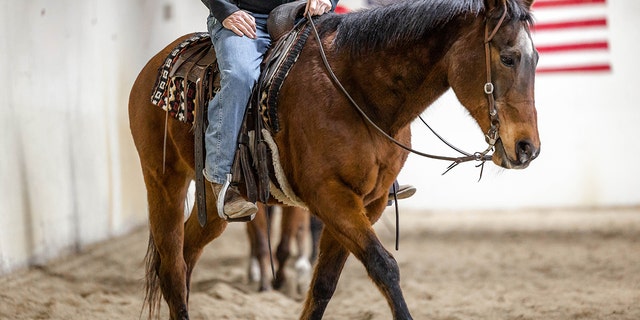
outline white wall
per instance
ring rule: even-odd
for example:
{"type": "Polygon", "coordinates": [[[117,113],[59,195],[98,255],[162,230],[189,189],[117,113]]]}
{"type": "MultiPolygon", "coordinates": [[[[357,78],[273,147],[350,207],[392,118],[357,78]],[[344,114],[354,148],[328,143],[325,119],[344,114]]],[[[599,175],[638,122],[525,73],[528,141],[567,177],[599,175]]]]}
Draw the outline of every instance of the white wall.
{"type": "MultiPolygon", "coordinates": [[[[74,1],[0,0],[0,83],[4,99],[0,107],[0,146],[4,153],[0,158],[0,274],[28,264],[36,264],[94,242],[124,233],[146,222],[146,199],[137,157],[130,136],[126,111],[129,90],[137,73],[153,54],[182,33],[205,30],[206,10],[199,1],[155,0],[74,1]]],[[[609,4],[613,73],[538,76],[536,94],[543,154],[525,171],[502,171],[488,164],[483,180],[476,184],[478,170],[467,164],[444,176],[439,175],[448,164],[411,156],[401,175],[401,183],[414,183],[420,190],[414,198],[403,202],[405,207],[434,209],[636,205],[640,204],[640,168],[634,163],[639,154],[638,144],[640,112],[634,102],[640,100],[636,76],[640,71],[634,53],[640,49],[629,30],[640,30],[640,3],[633,0],[612,0],[609,4]]],[[[481,133],[462,111],[451,95],[447,95],[426,112],[427,120],[452,142],[470,150],[478,150],[484,147],[481,133]]],[[[418,149],[436,152],[444,149],[419,124],[414,129],[414,144],[418,149]]],[[[344,4],[357,8],[358,1],[342,0],[344,4]]]]}
{"type": "Polygon", "coordinates": [[[0,57],[1,69],[0,85],[5,95],[0,110],[0,145],[4,153],[0,159],[0,273],[28,264],[37,264],[62,253],[80,249],[85,245],[120,234],[146,223],[146,198],[137,156],[130,137],[126,107],[130,88],[136,75],[149,58],[165,45],[183,33],[206,29],[207,9],[198,1],[194,0],[186,7],[177,1],[129,0],[105,1],[90,0],[71,1],[0,0],[0,57]]]}

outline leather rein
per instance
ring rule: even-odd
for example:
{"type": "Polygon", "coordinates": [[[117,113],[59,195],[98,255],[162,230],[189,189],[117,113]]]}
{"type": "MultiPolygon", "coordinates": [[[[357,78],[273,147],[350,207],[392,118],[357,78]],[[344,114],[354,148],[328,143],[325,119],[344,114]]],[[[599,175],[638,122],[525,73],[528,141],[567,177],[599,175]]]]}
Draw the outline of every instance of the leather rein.
{"type": "MultiPolygon", "coordinates": [[[[322,42],[313,20],[310,14],[308,17],[314,33],[315,38],[318,43],[322,60],[327,71],[333,82],[343,93],[364,119],[374,128],[386,138],[401,148],[409,152],[425,157],[438,160],[453,161],[442,175],[444,175],[459,164],[470,161],[477,161],[481,162],[478,166],[483,167],[485,161],[492,160],[492,155],[488,153],[494,149],[495,144],[499,138],[499,120],[494,95],[494,86],[492,82],[490,47],[490,43],[506,18],[507,12],[507,6],[506,1],[503,1],[504,10],[497,24],[491,32],[489,32],[489,20],[485,24],[485,31],[484,42],[487,80],[484,85],[483,90],[487,97],[489,114],[491,125],[484,137],[489,146],[484,151],[471,154],[463,151],[453,146],[447,142],[431,129],[422,118],[420,118],[435,135],[447,145],[464,156],[456,157],[442,156],[425,153],[413,149],[400,142],[388,134],[371,120],[343,86],[333,71],[328,61],[323,47],[322,42]]],[[[479,176],[482,177],[482,170],[479,176]]]]}

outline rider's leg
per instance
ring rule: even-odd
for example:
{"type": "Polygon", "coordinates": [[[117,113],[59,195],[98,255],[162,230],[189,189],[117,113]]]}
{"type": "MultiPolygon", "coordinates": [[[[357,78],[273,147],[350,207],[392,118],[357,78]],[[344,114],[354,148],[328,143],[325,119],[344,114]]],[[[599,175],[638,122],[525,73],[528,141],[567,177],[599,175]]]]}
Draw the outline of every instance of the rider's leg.
{"type": "MultiPolygon", "coordinates": [[[[209,103],[208,108],[208,125],[205,136],[206,157],[204,175],[207,180],[211,182],[216,196],[220,192],[221,186],[227,180],[227,176],[230,172],[237,146],[237,139],[252,88],[259,76],[261,62],[264,54],[269,47],[270,41],[266,27],[266,15],[256,16],[257,32],[257,39],[252,39],[245,36],[241,37],[223,27],[221,23],[211,16],[208,20],[208,27],[217,57],[221,80],[221,89],[209,103]]],[[[257,211],[257,206],[241,198],[237,191],[230,189],[231,199],[227,199],[225,206],[225,213],[231,218],[238,218],[250,215],[257,211]]]]}

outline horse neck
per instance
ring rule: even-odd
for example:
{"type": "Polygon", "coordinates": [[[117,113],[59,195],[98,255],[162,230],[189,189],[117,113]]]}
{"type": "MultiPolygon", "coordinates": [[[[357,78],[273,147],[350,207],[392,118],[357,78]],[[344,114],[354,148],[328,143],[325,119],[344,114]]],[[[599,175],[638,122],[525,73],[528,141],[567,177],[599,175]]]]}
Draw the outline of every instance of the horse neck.
{"type": "Polygon", "coordinates": [[[355,58],[348,58],[345,65],[350,66],[345,69],[349,82],[345,87],[354,89],[356,100],[362,102],[361,106],[373,121],[389,134],[393,136],[417,118],[424,110],[449,89],[446,55],[455,41],[455,37],[450,36],[459,34],[459,27],[452,26],[453,30],[443,30],[420,44],[409,48],[389,49],[371,53],[355,58]]]}

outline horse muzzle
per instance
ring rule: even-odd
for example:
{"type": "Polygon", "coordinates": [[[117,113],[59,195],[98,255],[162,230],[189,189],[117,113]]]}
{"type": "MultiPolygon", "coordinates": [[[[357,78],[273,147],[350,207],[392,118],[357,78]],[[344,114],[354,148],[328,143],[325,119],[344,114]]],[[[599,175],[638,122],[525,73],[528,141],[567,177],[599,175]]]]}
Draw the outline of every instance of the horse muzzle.
{"type": "Polygon", "coordinates": [[[539,154],[540,150],[539,146],[537,146],[529,140],[525,139],[517,141],[514,148],[515,157],[510,157],[508,152],[505,151],[504,145],[501,139],[497,139],[495,146],[495,151],[492,158],[495,164],[508,169],[525,169],[539,154]]]}

